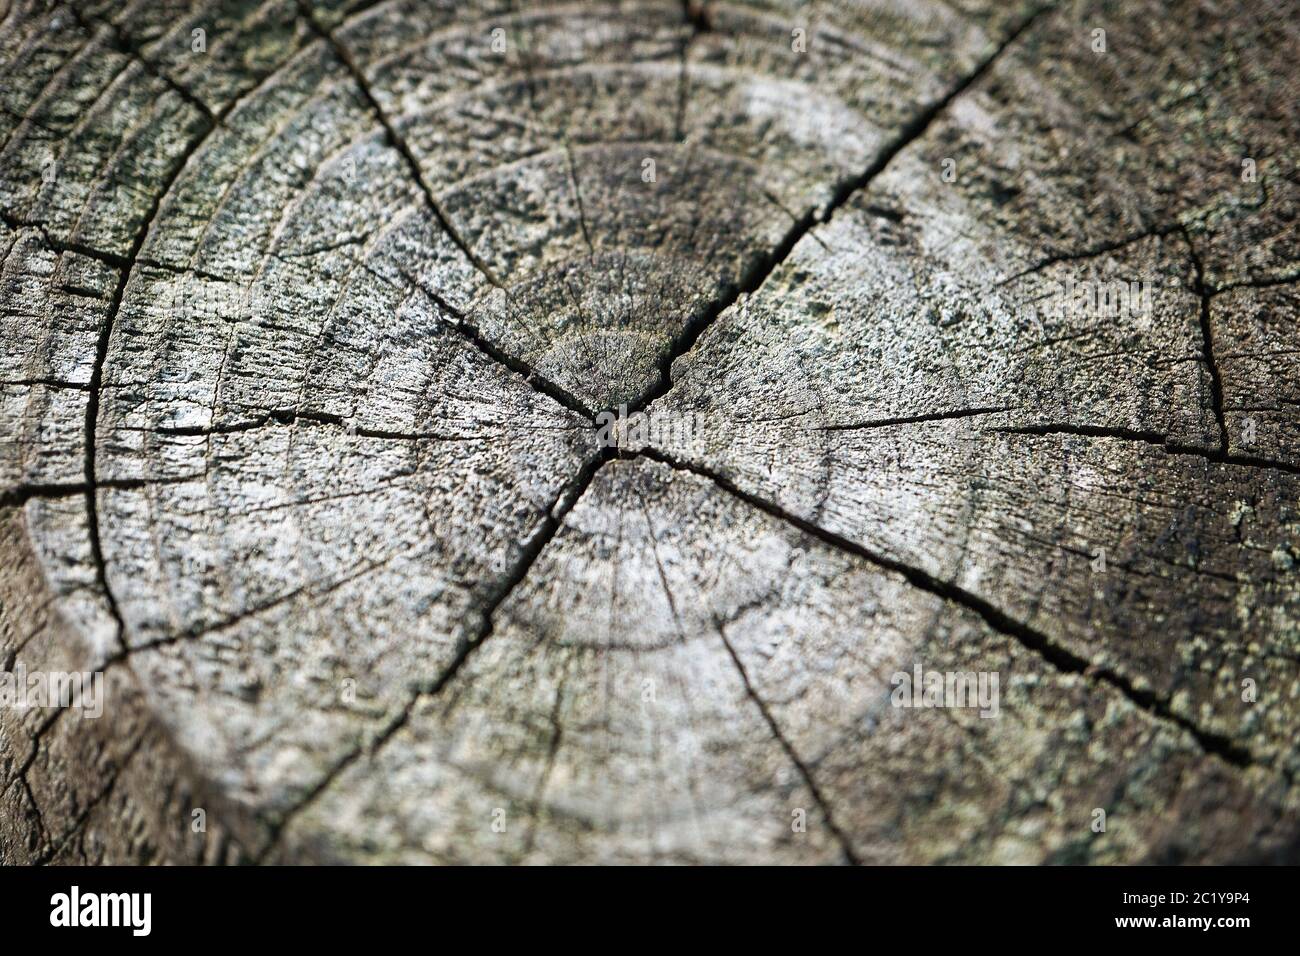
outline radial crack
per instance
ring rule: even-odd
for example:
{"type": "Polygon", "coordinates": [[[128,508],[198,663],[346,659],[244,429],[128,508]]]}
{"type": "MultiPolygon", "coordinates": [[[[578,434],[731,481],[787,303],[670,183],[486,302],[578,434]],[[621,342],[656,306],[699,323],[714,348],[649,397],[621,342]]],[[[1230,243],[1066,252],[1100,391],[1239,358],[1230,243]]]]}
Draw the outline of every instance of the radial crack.
{"type": "Polygon", "coordinates": [[[1203,354],[1210,380],[1212,410],[1218,426],[1220,439],[1219,452],[1226,455],[1229,449],[1229,443],[1224,404],[1224,395],[1222,377],[1215,358],[1213,330],[1211,315],[1211,293],[1206,284],[1204,264],[1187,231],[1183,228],[1182,235],[1187,244],[1194,269],[1195,291],[1199,297],[1199,319],[1202,336],[1203,354]]]}
{"type": "Polygon", "coordinates": [[[1211,297],[1234,290],[1244,288],[1253,288],[1257,289],[1268,288],[1300,282],[1300,273],[1293,273],[1270,277],[1249,278],[1223,284],[1219,286],[1207,286],[1206,291],[1211,297]]]}
{"type": "Polygon", "coordinates": [[[494,616],[519,584],[525,579],[545,547],[556,535],[568,514],[586,491],[602,466],[614,457],[611,449],[604,449],[585,462],[573,479],[560,490],[548,508],[541,524],[524,543],[511,569],[487,594],[478,627],[460,641],[453,659],[434,679],[415,685],[404,706],[370,743],[353,749],[317,784],[284,813],[271,829],[271,837],[256,858],[257,863],[267,859],[279,845],[289,823],[322,795],[344,770],[364,754],[375,756],[408,722],[421,700],[435,697],[458,673],[472,654],[492,635],[495,625],[494,616]]]}
{"type": "Polygon", "coordinates": [[[142,734],[114,769],[103,787],[90,800],[57,843],[51,843],[50,849],[36,861],[36,865],[47,865],[51,860],[56,859],[65,846],[78,834],[95,809],[101,805],[112,793],[120,778],[141,748],[145,739],[142,734]]]}
{"type": "Polygon", "coordinates": [[[557,684],[555,698],[549,715],[552,731],[548,744],[544,764],[532,796],[533,813],[524,843],[523,857],[527,857],[534,847],[538,821],[545,792],[553,773],[556,760],[563,738],[563,725],[560,717],[564,701],[564,693],[571,672],[571,668],[566,668],[557,684]]]}
{"type": "Polygon", "coordinates": [[[1000,407],[982,407],[967,409],[962,409],[908,416],[867,420],[860,422],[817,426],[812,430],[831,431],[852,431],[935,421],[952,420],[1006,412],[1014,410],[1015,406],[1004,406],[1000,407]]]}
{"type": "Polygon", "coordinates": [[[11,507],[20,506],[34,499],[56,499],[91,493],[96,489],[132,490],[162,485],[185,483],[203,478],[201,474],[148,478],[108,479],[92,484],[85,482],[62,482],[23,484],[12,486],[0,493],[0,507],[11,507]]]}
{"type": "Polygon", "coordinates": [[[107,573],[100,532],[97,500],[96,449],[99,403],[108,351],[115,321],[122,305],[126,289],[144,242],[165,198],[170,192],[188,162],[217,127],[210,121],[207,130],[192,142],[174,163],[173,168],[156,192],[152,204],[138,230],[127,258],[127,266],[121,270],[107,314],[100,325],[95,357],[88,387],[89,392],[85,416],[85,493],[91,552],[97,580],[115,624],[117,643],[125,649],[125,624],[115,597],[107,581],[107,573]]]}
{"type": "Polygon", "coordinates": [[[215,435],[245,433],[274,425],[287,426],[302,422],[339,427],[356,437],[404,441],[432,440],[439,441],[467,441],[484,440],[493,436],[486,435],[458,434],[429,431],[407,431],[376,428],[356,425],[350,418],[338,414],[295,410],[274,410],[250,420],[222,425],[196,426],[161,426],[147,430],[155,434],[182,437],[206,437],[215,435]]]}
{"type": "Polygon", "coordinates": [[[998,58],[1048,9],[1049,5],[1037,8],[1025,17],[998,46],[969,73],[950,88],[947,93],[917,114],[877,155],[874,161],[862,172],[837,184],[829,201],[822,210],[810,209],[795,222],[772,251],[753,260],[737,282],[729,284],[723,294],[706,309],[693,316],[660,359],[655,380],[641,394],[627,404],[630,412],[640,411],[668,392],[672,385],[672,366],[676,360],[691,350],[702,334],[743,295],[754,294],[789,256],[797,244],[817,226],[825,223],[856,194],[871,183],[902,150],[925,134],[935,120],[957,98],[981,78],[998,58]]]}
{"type": "Polygon", "coordinates": [[[776,504],[744,490],[723,475],[708,468],[679,460],[658,450],[646,448],[635,453],[682,471],[707,479],[726,492],[766,514],[790,525],[835,549],[855,556],[883,569],[900,575],[916,587],[974,612],[995,630],[1011,638],[1062,673],[1091,677],[1117,690],[1131,703],[1148,714],[1179,726],[1192,736],[1203,751],[1240,768],[1272,765],[1226,736],[1205,729],[1173,711],[1168,700],[1152,691],[1137,687],[1128,677],[1100,666],[1053,640],[1045,634],[1012,617],[986,600],[949,581],[943,580],[922,569],[879,553],[797,515],[776,504]]]}
{"type": "Polygon", "coordinates": [[[1028,267],[996,282],[995,286],[1004,286],[1018,279],[1038,272],[1057,264],[1094,258],[1116,251],[1150,238],[1164,238],[1176,232],[1182,232],[1184,227],[1177,225],[1165,225],[1143,231],[1114,241],[1106,242],[1082,251],[1056,253],[1051,254],[1028,267]]]}
{"type": "Polygon", "coordinates": [[[677,97],[674,119],[674,139],[678,142],[684,141],[684,129],[689,90],[689,55],[691,46],[699,36],[712,30],[712,25],[708,12],[706,3],[701,0],[682,0],[682,16],[691,29],[683,40],[679,53],[679,71],[677,97]]]}
{"type": "Polygon", "coordinates": [[[1210,449],[1174,442],[1161,432],[1120,427],[1074,424],[1033,424],[1035,425],[995,427],[987,430],[992,432],[1036,436],[1061,435],[1122,440],[1145,443],[1159,448],[1171,455],[1196,457],[1212,463],[1274,470],[1291,474],[1300,474],[1300,465],[1283,461],[1229,453],[1220,449],[1210,449]]]}
{"type": "Polygon", "coordinates": [[[299,0],[298,5],[300,13],[311,29],[326,42],[351,75],[371,110],[382,127],[390,143],[402,157],[413,179],[439,225],[466,258],[494,287],[505,288],[502,284],[472,250],[445,213],[424,176],[418,161],[404,137],[399,133],[373,93],[359,64],[331,30],[317,21],[309,5],[303,0],[299,0]]]}
{"type": "Polygon", "coordinates": [[[27,220],[14,216],[7,212],[0,210],[0,221],[12,230],[17,231],[24,228],[33,229],[40,233],[44,244],[49,250],[60,254],[73,253],[94,259],[119,270],[130,268],[133,261],[129,258],[78,243],[55,238],[49,233],[47,224],[39,221],[27,220]]]}
{"type": "Polygon", "coordinates": [[[217,116],[208,105],[149,60],[140,49],[117,23],[95,21],[85,16],[77,7],[77,2],[70,2],[66,5],[83,30],[93,35],[98,27],[102,28],[107,35],[114,50],[138,63],[144,71],[163,83],[192,107],[200,112],[213,124],[217,123],[217,116]]]}
{"type": "Polygon", "coordinates": [[[227,630],[305,596],[316,598],[323,597],[375,571],[386,567],[402,557],[410,555],[409,551],[395,554],[381,561],[368,562],[347,574],[320,585],[303,585],[249,608],[239,611],[213,623],[197,626],[122,649],[105,660],[103,666],[108,667],[128,660],[139,653],[198,639],[207,635],[227,630]]]}
{"type": "Polygon", "coordinates": [[[778,742],[796,768],[820,809],[828,827],[839,843],[847,864],[859,865],[859,861],[848,838],[835,822],[831,809],[809,769],[785,735],[764,701],[756,691],[742,662],[727,636],[723,623],[715,618],[714,625],[726,650],[737,670],[744,686],[747,695],[756,706],[778,742]]]}
{"type": "Polygon", "coordinates": [[[594,424],[595,412],[586,406],[578,397],[543,375],[531,364],[506,352],[491,342],[465,314],[411,276],[403,272],[404,279],[454,320],[446,326],[458,333],[462,338],[490,359],[524,378],[530,387],[552,399],[594,424]]]}
{"type": "Polygon", "coordinates": [[[254,854],[252,861],[256,866],[264,863],[278,847],[285,831],[290,823],[313,803],[357,760],[368,751],[372,753],[395,733],[406,721],[419,694],[411,696],[403,707],[394,711],[393,715],[377,733],[369,747],[364,740],[348,750],[315,784],[301,795],[281,816],[276,822],[270,825],[267,839],[261,850],[254,854]]]}
{"type": "MultiPolygon", "coordinates": [[[[474,347],[486,357],[522,377],[530,388],[545,395],[594,424],[595,413],[573,394],[545,376],[531,364],[503,350],[491,342],[465,313],[403,269],[397,269],[406,285],[423,295],[439,309],[453,320],[445,323],[445,327],[456,333],[468,344],[474,347]]],[[[395,288],[401,288],[400,284],[365,262],[348,257],[351,262],[377,279],[395,288]]]]}

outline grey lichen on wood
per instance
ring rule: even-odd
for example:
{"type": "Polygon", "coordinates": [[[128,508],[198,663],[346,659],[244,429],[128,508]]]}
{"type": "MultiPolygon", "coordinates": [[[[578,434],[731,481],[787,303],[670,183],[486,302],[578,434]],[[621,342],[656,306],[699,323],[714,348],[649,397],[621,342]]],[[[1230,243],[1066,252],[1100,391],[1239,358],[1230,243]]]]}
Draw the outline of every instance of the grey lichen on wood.
{"type": "Polygon", "coordinates": [[[0,862],[1294,862],[1300,852],[1300,393],[1295,390],[1300,28],[1269,3],[1107,3],[598,3],[232,0],[69,4],[19,0],[0,8],[0,661],[5,671],[103,671],[105,714],[0,708],[0,862]],[[996,711],[896,706],[897,673],[996,675],[996,711]],[[1062,305],[1062,289],[1122,284],[1131,309],[1062,305]]]}

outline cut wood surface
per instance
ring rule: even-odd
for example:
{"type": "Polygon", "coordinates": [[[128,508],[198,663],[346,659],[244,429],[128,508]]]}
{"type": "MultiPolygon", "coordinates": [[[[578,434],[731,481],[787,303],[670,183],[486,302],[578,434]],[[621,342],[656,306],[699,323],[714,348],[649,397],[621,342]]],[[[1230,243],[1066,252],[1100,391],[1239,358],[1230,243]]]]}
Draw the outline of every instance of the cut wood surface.
{"type": "Polygon", "coordinates": [[[105,711],[0,707],[0,862],[973,863],[1300,862],[1300,100],[1300,23],[1291,4],[1253,0],[1027,3],[945,0],[558,3],[305,0],[0,1],[0,651],[3,672],[103,672],[105,711]],[[899,706],[900,673],[996,676],[993,708],[899,706]],[[1118,306],[1063,297],[1062,289],[1124,289],[1118,306]]]}

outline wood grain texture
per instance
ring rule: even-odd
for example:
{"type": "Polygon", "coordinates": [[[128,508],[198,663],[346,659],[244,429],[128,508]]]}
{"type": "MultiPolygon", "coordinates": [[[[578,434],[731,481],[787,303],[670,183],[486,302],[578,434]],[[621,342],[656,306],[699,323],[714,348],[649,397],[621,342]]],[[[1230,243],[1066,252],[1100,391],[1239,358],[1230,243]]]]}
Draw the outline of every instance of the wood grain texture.
{"type": "Polygon", "coordinates": [[[1053,4],[933,0],[567,3],[256,0],[13,1],[0,6],[0,647],[4,670],[104,672],[105,714],[0,708],[0,862],[944,863],[1297,862],[1300,853],[1300,437],[1296,318],[1300,30],[1284,6],[1263,0],[1053,4]],[[998,710],[894,707],[897,673],[996,674],[998,710]],[[1148,308],[1056,307],[1065,287],[1146,283],[1148,308]]]}

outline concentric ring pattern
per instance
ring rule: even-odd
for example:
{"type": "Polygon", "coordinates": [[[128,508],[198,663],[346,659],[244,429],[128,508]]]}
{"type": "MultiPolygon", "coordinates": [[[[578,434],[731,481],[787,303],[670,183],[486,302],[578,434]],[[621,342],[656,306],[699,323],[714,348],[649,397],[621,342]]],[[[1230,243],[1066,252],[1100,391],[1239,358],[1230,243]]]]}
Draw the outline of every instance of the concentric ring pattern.
{"type": "Polygon", "coordinates": [[[1297,425],[1297,27],[1262,4],[1007,4],[974,0],[731,3],[155,2],[16,3],[0,7],[0,224],[2,628],[7,665],[103,667],[113,690],[104,723],[3,712],[4,860],[226,859],[433,862],[1110,862],[1273,859],[1295,853],[1300,726],[1300,435],[1297,425]],[[897,673],[997,674],[998,711],[893,706],[897,673]],[[1053,297],[1080,283],[1146,284],[1149,308],[1054,310],[1053,297]],[[656,427],[613,448],[599,424],[641,413],[656,427]]]}

